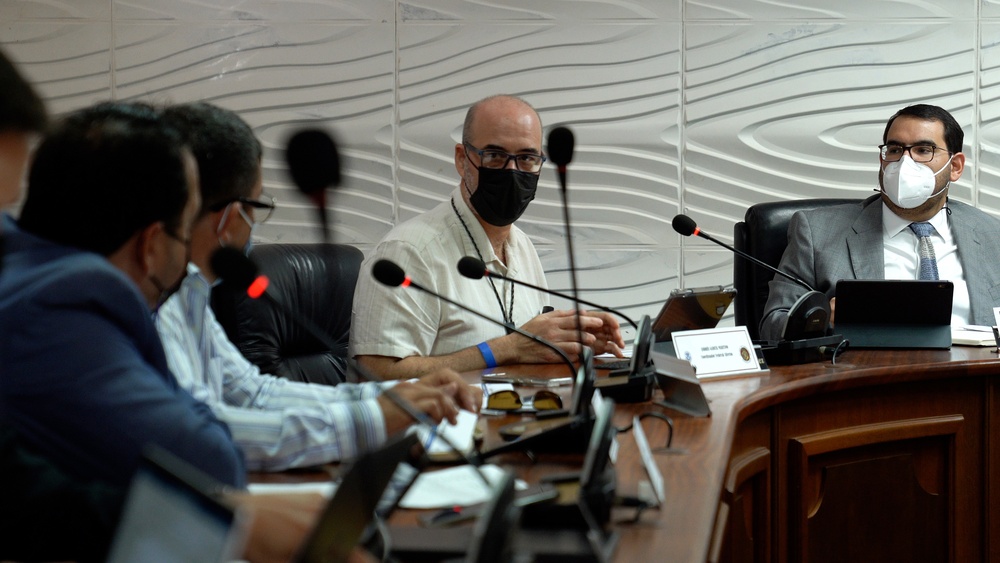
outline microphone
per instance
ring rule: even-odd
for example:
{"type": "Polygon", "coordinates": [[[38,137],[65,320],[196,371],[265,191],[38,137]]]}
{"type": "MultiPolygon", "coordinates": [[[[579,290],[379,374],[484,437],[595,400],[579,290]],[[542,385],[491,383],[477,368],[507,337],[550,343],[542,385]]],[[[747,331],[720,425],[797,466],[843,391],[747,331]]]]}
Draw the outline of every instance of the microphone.
{"type": "Polygon", "coordinates": [[[338,186],[341,182],[340,160],[335,141],[325,132],[318,129],[307,129],[295,133],[288,142],[285,155],[291,177],[298,188],[316,207],[324,241],[329,241],[329,232],[326,203],[326,188],[338,186]]]}
{"type": "Polygon", "coordinates": [[[571,162],[575,146],[575,139],[573,134],[568,128],[559,126],[553,129],[549,133],[547,145],[550,159],[556,164],[563,204],[563,215],[564,221],[573,300],[576,305],[576,324],[578,341],[582,342],[582,323],[579,312],[579,294],[574,253],[572,242],[570,214],[568,201],[567,178],[567,165],[571,162]]]}
{"type": "Polygon", "coordinates": [[[822,292],[817,291],[804,281],[768,264],[709,235],[701,230],[693,219],[680,213],[673,218],[672,225],[675,231],[684,236],[695,235],[706,239],[757,265],[784,277],[794,282],[807,290],[789,310],[785,325],[782,331],[782,340],[771,346],[761,347],[767,361],[776,365],[806,362],[822,358],[824,348],[831,346],[837,346],[844,340],[842,335],[828,334],[830,313],[829,301],[822,292]]]}
{"type": "Polygon", "coordinates": [[[395,287],[412,287],[471,314],[515,332],[554,351],[559,355],[570,370],[571,377],[576,377],[576,368],[565,352],[554,344],[538,336],[528,332],[518,327],[508,325],[493,318],[441,295],[412,281],[410,277],[406,275],[403,269],[395,263],[386,259],[380,259],[372,265],[372,274],[375,279],[386,286],[395,287]]]}
{"type": "MultiPolygon", "coordinates": [[[[210,260],[212,269],[224,283],[235,289],[246,292],[251,299],[263,297],[276,307],[282,314],[291,319],[330,350],[337,349],[336,345],[328,335],[314,323],[290,310],[278,299],[265,290],[269,284],[267,277],[258,273],[256,265],[239,250],[231,247],[223,246],[214,252],[210,260]]],[[[445,435],[436,431],[437,424],[425,414],[388,387],[382,387],[382,393],[417,423],[425,426],[433,432],[436,440],[441,440],[467,463],[472,465],[489,489],[493,486],[479,469],[482,464],[481,459],[469,457],[445,435]]],[[[348,360],[357,373],[368,382],[380,382],[377,378],[356,362],[348,360]]]]}
{"type": "Polygon", "coordinates": [[[566,299],[575,301],[580,304],[586,305],[595,309],[605,311],[616,315],[624,319],[634,328],[638,328],[636,322],[623,313],[611,308],[580,299],[575,299],[568,295],[496,273],[487,269],[483,261],[471,256],[467,256],[460,259],[457,265],[458,271],[464,276],[471,279],[481,279],[485,277],[489,277],[504,280],[566,299]]]}
{"type": "Polygon", "coordinates": [[[694,235],[708,240],[727,249],[745,259],[772,272],[782,276],[796,283],[809,291],[817,291],[802,280],[778,269],[749,254],[727,244],[707,234],[698,227],[694,220],[684,214],[680,214],[673,218],[672,225],[675,231],[684,236],[689,236],[694,235]]]}

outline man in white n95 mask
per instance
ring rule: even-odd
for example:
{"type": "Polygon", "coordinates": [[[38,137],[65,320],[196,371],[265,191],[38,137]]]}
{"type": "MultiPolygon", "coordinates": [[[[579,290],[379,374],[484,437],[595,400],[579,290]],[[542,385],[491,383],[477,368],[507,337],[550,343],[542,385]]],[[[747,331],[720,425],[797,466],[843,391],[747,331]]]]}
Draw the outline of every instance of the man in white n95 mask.
{"type": "MultiPolygon", "coordinates": [[[[921,104],[900,109],[887,123],[879,150],[879,194],[857,203],[795,213],[788,228],[788,245],[778,268],[800,278],[831,298],[831,310],[835,304],[835,286],[839,279],[940,279],[954,282],[953,324],[994,325],[992,308],[1000,305],[1000,269],[993,264],[1000,251],[1000,222],[975,208],[948,198],[948,188],[964,172],[963,131],[951,114],[937,106],[921,104]]],[[[760,330],[762,339],[778,339],[789,309],[805,289],[779,276],[770,282],[770,292],[760,330]]]]}

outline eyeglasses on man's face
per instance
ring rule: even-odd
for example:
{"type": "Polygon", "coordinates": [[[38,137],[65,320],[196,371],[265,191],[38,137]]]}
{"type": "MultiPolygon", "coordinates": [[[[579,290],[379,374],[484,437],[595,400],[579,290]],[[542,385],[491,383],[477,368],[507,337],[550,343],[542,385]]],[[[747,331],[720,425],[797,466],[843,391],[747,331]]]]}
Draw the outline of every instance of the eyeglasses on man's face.
{"type": "Polygon", "coordinates": [[[484,168],[497,169],[501,169],[507,167],[508,163],[513,160],[518,170],[525,172],[536,173],[540,171],[542,165],[547,159],[543,155],[530,153],[511,154],[501,150],[493,149],[479,149],[464,141],[464,146],[479,156],[480,160],[480,166],[484,168]]]}
{"type": "Polygon", "coordinates": [[[915,162],[922,163],[929,162],[935,158],[937,152],[940,151],[951,154],[947,149],[930,144],[901,145],[893,143],[879,145],[881,160],[888,162],[894,162],[900,160],[904,154],[909,153],[911,159],[915,162]]]}
{"type": "Polygon", "coordinates": [[[234,203],[241,203],[240,213],[251,226],[265,223],[273,213],[276,206],[276,201],[274,197],[263,193],[259,199],[254,199],[243,197],[238,197],[225,200],[215,204],[209,209],[213,212],[221,211],[234,203]],[[250,213],[245,212],[244,208],[250,211],[250,213]]]}

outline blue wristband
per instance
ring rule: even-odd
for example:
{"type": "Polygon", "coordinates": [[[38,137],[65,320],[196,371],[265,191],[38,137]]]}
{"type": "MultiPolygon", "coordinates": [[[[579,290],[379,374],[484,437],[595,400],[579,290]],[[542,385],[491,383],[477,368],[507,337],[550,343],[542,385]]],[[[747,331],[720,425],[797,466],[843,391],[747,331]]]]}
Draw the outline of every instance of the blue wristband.
{"type": "Polygon", "coordinates": [[[486,342],[479,343],[477,346],[486,363],[487,368],[493,368],[497,367],[497,363],[490,347],[486,342]]]}

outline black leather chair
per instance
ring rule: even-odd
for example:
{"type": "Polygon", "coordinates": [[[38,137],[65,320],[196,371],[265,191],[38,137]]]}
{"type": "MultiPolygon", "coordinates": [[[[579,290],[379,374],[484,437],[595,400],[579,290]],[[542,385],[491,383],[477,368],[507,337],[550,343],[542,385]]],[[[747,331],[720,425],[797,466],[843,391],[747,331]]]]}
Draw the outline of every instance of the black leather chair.
{"type": "Polygon", "coordinates": [[[265,299],[251,300],[243,293],[236,294],[222,286],[215,288],[212,298],[213,310],[230,338],[239,348],[245,357],[260,367],[263,372],[293,380],[333,385],[345,381],[352,303],[363,254],[359,249],[348,245],[321,243],[317,244],[268,244],[255,246],[251,251],[250,257],[270,280],[269,291],[296,315],[309,321],[325,332],[337,346],[332,350],[311,335],[286,313],[277,309],[265,299]]]}
{"type": "MultiPolygon", "coordinates": [[[[805,199],[800,200],[760,203],[748,208],[744,221],[736,223],[734,227],[734,247],[777,268],[787,244],[787,228],[793,214],[798,211],[848,203],[858,203],[858,199],[805,199]]],[[[734,259],[734,286],[737,290],[735,305],[735,322],[737,326],[745,324],[752,339],[759,340],[759,327],[769,292],[768,283],[776,274],[737,255],[734,259]]]]}

